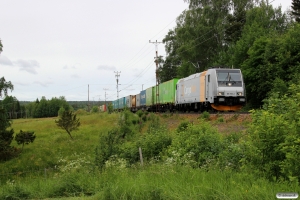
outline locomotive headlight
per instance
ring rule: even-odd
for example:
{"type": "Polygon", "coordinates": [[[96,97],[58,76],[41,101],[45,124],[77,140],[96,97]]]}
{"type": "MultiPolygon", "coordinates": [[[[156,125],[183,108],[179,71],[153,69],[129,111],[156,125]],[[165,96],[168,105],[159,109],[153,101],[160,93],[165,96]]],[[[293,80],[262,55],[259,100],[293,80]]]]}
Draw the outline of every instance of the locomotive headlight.
{"type": "Polygon", "coordinates": [[[224,102],[225,100],[225,98],[219,98],[219,102],[224,102]]]}
{"type": "Polygon", "coordinates": [[[241,102],[245,102],[245,98],[240,98],[239,101],[241,102]]]}
{"type": "Polygon", "coordinates": [[[242,92],[237,92],[238,97],[239,96],[242,96],[242,92]]]}
{"type": "Polygon", "coordinates": [[[230,86],[233,84],[231,83],[226,84],[229,86],[230,86]]]}
{"type": "Polygon", "coordinates": [[[218,92],[218,96],[224,96],[224,92],[218,92]]]}

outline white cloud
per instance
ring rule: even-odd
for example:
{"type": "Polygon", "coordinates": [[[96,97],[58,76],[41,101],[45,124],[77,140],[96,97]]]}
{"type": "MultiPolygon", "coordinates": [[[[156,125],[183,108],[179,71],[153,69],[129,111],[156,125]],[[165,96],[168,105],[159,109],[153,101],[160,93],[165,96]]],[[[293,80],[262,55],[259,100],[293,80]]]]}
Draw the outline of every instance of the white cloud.
{"type": "Polygon", "coordinates": [[[9,58],[7,57],[2,55],[1,57],[0,55],[0,64],[2,65],[13,66],[13,64],[9,58]]]}
{"type": "Polygon", "coordinates": [[[54,83],[51,82],[46,82],[34,81],[34,84],[38,84],[44,87],[49,87],[47,86],[54,83]]]}
{"type": "Polygon", "coordinates": [[[40,67],[38,62],[34,60],[25,60],[19,59],[18,61],[14,62],[20,69],[21,71],[25,71],[32,74],[37,74],[36,68],[39,68],[40,67]]]}
{"type": "Polygon", "coordinates": [[[100,65],[96,68],[99,70],[103,70],[112,71],[116,70],[116,67],[112,66],[102,65],[100,65]]]}
{"type": "Polygon", "coordinates": [[[76,78],[74,79],[80,78],[77,74],[73,74],[72,76],[71,74],[71,78],[76,78]]]}

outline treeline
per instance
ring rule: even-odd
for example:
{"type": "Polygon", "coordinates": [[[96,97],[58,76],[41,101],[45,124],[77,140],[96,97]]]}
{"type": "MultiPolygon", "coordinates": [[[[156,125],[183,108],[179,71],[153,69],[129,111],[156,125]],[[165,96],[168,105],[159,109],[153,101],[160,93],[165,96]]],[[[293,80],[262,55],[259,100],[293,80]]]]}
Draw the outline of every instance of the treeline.
{"type": "Polygon", "coordinates": [[[281,7],[275,8],[267,1],[247,0],[186,0],[189,4],[189,8],[180,14],[177,19],[177,25],[172,29],[168,33],[163,40],[166,49],[167,55],[164,60],[161,56],[158,61],[160,63],[159,74],[159,78],[161,82],[169,80],[176,77],[180,78],[188,76],[195,73],[201,72],[211,67],[218,66],[224,66],[232,68],[241,68],[246,86],[248,105],[253,108],[257,108],[262,106],[262,100],[269,96],[270,93],[277,92],[286,92],[289,85],[295,82],[300,75],[300,67],[299,63],[300,57],[300,45],[299,41],[300,33],[299,17],[300,11],[300,5],[299,1],[292,1],[292,6],[293,12],[282,12],[281,7]]]}
{"type": "MultiPolygon", "coordinates": [[[[74,110],[83,109],[87,111],[92,111],[92,107],[98,107],[105,104],[104,100],[95,102],[91,101],[66,101],[64,95],[58,98],[54,97],[54,98],[48,100],[43,96],[40,101],[38,98],[34,102],[24,101],[19,101],[16,97],[12,96],[7,96],[0,102],[0,106],[6,111],[8,119],[29,118],[37,118],[50,117],[54,117],[58,116],[58,111],[62,108],[66,110],[74,110]]],[[[107,101],[106,103],[108,104],[111,102],[107,101]]]]}
{"type": "Polygon", "coordinates": [[[40,101],[38,98],[35,102],[31,102],[21,105],[20,104],[16,97],[8,96],[6,96],[3,101],[0,102],[0,104],[7,114],[9,119],[25,118],[25,117],[29,118],[30,117],[37,118],[50,117],[54,117],[58,116],[58,111],[62,108],[66,110],[73,110],[73,109],[66,100],[65,97],[62,96],[58,98],[55,97],[50,100],[48,100],[43,96],[40,101]]]}

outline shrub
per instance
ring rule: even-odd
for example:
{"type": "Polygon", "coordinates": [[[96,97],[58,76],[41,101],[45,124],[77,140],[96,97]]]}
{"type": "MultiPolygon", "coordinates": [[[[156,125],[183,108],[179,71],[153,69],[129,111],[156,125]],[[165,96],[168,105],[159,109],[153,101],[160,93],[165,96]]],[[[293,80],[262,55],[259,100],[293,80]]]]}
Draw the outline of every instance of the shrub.
{"type": "Polygon", "coordinates": [[[35,140],[36,136],[35,137],[34,132],[26,131],[24,131],[20,130],[20,134],[19,132],[15,137],[15,139],[19,145],[22,144],[22,150],[24,146],[24,144],[34,143],[32,142],[35,140]]]}
{"type": "Polygon", "coordinates": [[[93,106],[91,110],[92,113],[98,113],[99,111],[99,107],[97,106],[93,106]]]}
{"type": "Polygon", "coordinates": [[[216,121],[220,122],[224,122],[225,121],[223,117],[220,117],[216,119],[218,120],[216,121]]]}
{"type": "Polygon", "coordinates": [[[74,113],[79,116],[80,115],[88,115],[89,113],[85,110],[83,109],[79,109],[74,113]]]}
{"type": "MultiPolygon", "coordinates": [[[[180,159],[185,157],[189,155],[193,156],[189,156],[198,166],[202,166],[216,159],[223,148],[222,139],[221,141],[221,136],[216,129],[211,126],[208,122],[202,120],[199,125],[190,125],[186,130],[176,134],[173,140],[171,145],[168,149],[168,154],[172,159],[172,154],[176,153],[180,159]]],[[[185,163],[180,163],[183,164],[185,163]]]]}
{"type": "Polygon", "coordinates": [[[238,170],[241,168],[242,164],[241,159],[245,158],[246,150],[246,146],[244,140],[240,141],[242,134],[240,133],[232,133],[224,137],[223,141],[224,147],[223,151],[219,154],[218,162],[218,166],[222,169],[231,169],[238,170]]]}
{"type": "Polygon", "coordinates": [[[178,133],[186,130],[191,123],[190,122],[185,120],[186,121],[182,121],[179,125],[176,130],[178,133]]]}
{"type": "Polygon", "coordinates": [[[299,162],[295,161],[299,158],[300,151],[299,144],[299,134],[300,126],[299,122],[300,114],[299,104],[300,98],[300,88],[299,84],[292,84],[285,95],[278,93],[270,94],[268,99],[264,100],[264,105],[262,110],[253,110],[251,116],[252,122],[248,131],[250,136],[248,144],[247,156],[244,160],[245,165],[251,165],[265,176],[271,180],[284,178],[293,181],[300,181],[299,162]]]}
{"type": "Polygon", "coordinates": [[[207,120],[210,118],[210,113],[206,111],[205,111],[201,114],[201,118],[207,120]]]}
{"type": "Polygon", "coordinates": [[[118,145],[120,141],[120,134],[118,129],[113,129],[105,133],[100,135],[99,144],[96,148],[95,151],[96,156],[95,159],[95,164],[101,169],[104,167],[105,163],[112,155],[116,155],[119,153],[119,149],[118,145]]]}
{"type": "Polygon", "coordinates": [[[159,129],[161,130],[156,130],[153,132],[146,134],[139,139],[136,146],[142,148],[143,157],[149,160],[152,158],[159,156],[169,145],[171,145],[172,140],[168,133],[163,129],[159,129]]]}

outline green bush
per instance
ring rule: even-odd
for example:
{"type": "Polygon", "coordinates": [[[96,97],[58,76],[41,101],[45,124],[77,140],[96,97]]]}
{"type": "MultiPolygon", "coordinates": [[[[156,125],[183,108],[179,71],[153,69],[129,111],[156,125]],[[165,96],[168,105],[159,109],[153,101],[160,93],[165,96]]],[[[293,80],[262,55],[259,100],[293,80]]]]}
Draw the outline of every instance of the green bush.
{"type": "Polygon", "coordinates": [[[223,117],[220,117],[216,119],[218,120],[216,121],[220,122],[224,122],[225,121],[223,117]]]}
{"type": "Polygon", "coordinates": [[[165,128],[165,126],[161,124],[160,118],[156,115],[152,113],[151,113],[149,117],[149,121],[150,121],[147,132],[149,133],[153,132],[157,132],[155,131],[163,129],[165,128]]]}
{"type": "Polygon", "coordinates": [[[224,137],[223,142],[224,147],[223,151],[219,154],[218,162],[218,166],[222,169],[231,169],[238,170],[242,167],[242,163],[241,160],[245,158],[247,148],[246,147],[245,142],[242,138],[243,135],[240,133],[232,133],[224,137]]]}
{"type": "Polygon", "coordinates": [[[91,110],[92,113],[98,113],[99,111],[99,107],[97,106],[93,106],[91,110]]]}
{"type": "Polygon", "coordinates": [[[248,154],[244,160],[246,165],[251,164],[252,166],[271,180],[284,178],[292,181],[296,181],[300,182],[299,156],[300,152],[299,143],[300,145],[299,137],[300,125],[299,121],[300,115],[300,85],[292,84],[285,95],[277,93],[271,94],[269,98],[265,100],[265,103],[262,110],[252,111],[252,122],[248,130],[250,137],[248,148],[248,154]]]}
{"type": "Polygon", "coordinates": [[[101,169],[105,166],[105,162],[113,155],[117,155],[119,152],[119,145],[118,147],[120,140],[120,134],[118,129],[113,129],[105,133],[100,135],[99,144],[96,148],[95,151],[96,156],[95,157],[95,164],[101,169]]]}
{"type": "Polygon", "coordinates": [[[185,120],[186,121],[182,121],[179,125],[176,130],[178,133],[186,130],[191,123],[189,121],[185,120]]]}
{"type": "Polygon", "coordinates": [[[169,161],[173,159],[175,154],[176,156],[175,162],[179,164],[184,164],[187,162],[193,161],[198,167],[203,166],[215,161],[222,150],[223,149],[223,145],[221,136],[215,128],[211,126],[208,122],[202,120],[199,125],[193,125],[189,126],[186,130],[176,134],[172,141],[172,143],[168,150],[169,161]],[[188,158],[191,159],[187,161],[183,158],[188,158]]]}
{"type": "Polygon", "coordinates": [[[201,118],[207,120],[210,118],[210,113],[206,111],[205,111],[201,114],[201,118]]]}
{"type": "Polygon", "coordinates": [[[137,143],[137,147],[141,147],[142,148],[143,156],[145,159],[150,160],[150,159],[158,156],[170,145],[171,145],[172,140],[168,133],[163,129],[160,129],[150,133],[146,134],[142,137],[141,137],[137,143]]]}

